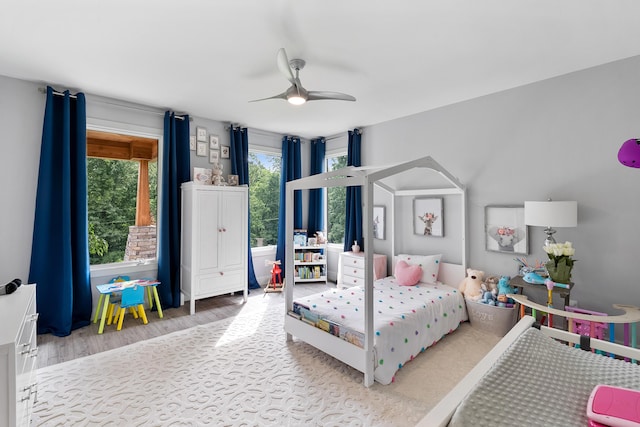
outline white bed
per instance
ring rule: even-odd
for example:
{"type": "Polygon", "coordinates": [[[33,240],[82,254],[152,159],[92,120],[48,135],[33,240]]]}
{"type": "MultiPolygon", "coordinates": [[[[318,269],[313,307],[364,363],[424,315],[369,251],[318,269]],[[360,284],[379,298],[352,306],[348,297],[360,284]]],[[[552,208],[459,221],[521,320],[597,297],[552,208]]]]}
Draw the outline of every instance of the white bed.
{"type": "MultiPolygon", "coordinates": [[[[526,315],[481,361],[478,365],[421,420],[418,427],[502,426],[538,425],[567,427],[587,425],[586,408],[589,395],[597,384],[605,384],[640,390],[640,365],[619,359],[623,357],[640,360],[640,350],[605,341],[594,339],[589,340],[590,347],[620,357],[614,358],[570,346],[563,343],[581,344],[579,335],[541,325],[540,330],[533,328],[534,318],[526,315]]],[[[582,315],[544,307],[527,300],[526,296],[512,296],[520,301],[541,311],[551,311],[554,316],[558,315],[592,321],[601,321],[602,317],[582,315]]],[[[625,314],[606,317],[611,323],[635,323],[640,321],[640,311],[637,307],[616,305],[625,314]]]]}
{"type": "MultiPolygon", "coordinates": [[[[393,200],[398,197],[406,197],[442,195],[458,196],[460,200],[460,220],[459,263],[441,262],[437,280],[455,288],[462,279],[466,268],[466,188],[452,175],[430,157],[419,159],[388,167],[379,168],[371,167],[349,167],[288,182],[286,190],[286,220],[287,242],[293,242],[293,196],[295,191],[316,188],[351,186],[361,186],[362,192],[365,265],[370,266],[365,271],[365,283],[363,291],[363,309],[360,313],[363,335],[362,348],[286,314],[293,310],[294,296],[294,286],[285,286],[285,331],[289,341],[295,336],[364,373],[364,383],[367,387],[373,384],[376,364],[374,311],[373,248],[373,220],[373,190],[375,186],[390,194],[393,200]],[[420,178],[420,174],[425,173],[442,177],[445,183],[444,188],[428,188],[420,187],[421,183],[429,181],[420,178]],[[411,178],[407,179],[407,173],[412,174],[411,178]]],[[[286,251],[285,273],[287,277],[293,277],[293,251],[286,251]]],[[[388,224],[394,224],[393,210],[394,202],[392,202],[388,220],[388,224]]]]}
{"type": "MultiPolygon", "coordinates": [[[[390,384],[394,379],[395,373],[407,363],[448,334],[457,329],[461,322],[468,320],[463,296],[456,288],[443,284],[418,283],[414,286],[400,286],[394,277],[390,276],[374,282],[374,330],[374,379],[381,384],[390,384]]],[[[324,320],[324,325],[340,338],[364,349],[363,313],[365,288],[357,286],[345,289],[336,288],[296,299],[294,303],[294,311],[315,321],[318,316],[324,320]]]]}

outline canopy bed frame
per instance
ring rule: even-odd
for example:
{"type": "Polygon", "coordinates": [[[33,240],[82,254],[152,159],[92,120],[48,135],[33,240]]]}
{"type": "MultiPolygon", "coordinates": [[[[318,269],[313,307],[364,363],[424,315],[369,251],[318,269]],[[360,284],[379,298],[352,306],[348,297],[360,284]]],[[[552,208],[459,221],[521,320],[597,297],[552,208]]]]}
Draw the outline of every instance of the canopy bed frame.
{"type": "MultiPolygon", "coordinates": [[[[373,213],[374,185],[391,195],[390,217],[387,222],[389,231],[393,234],[394,222],[393,213],[396,197],[413,196],[450,195],[460,196],[461,221],[459,225],[461,233],[460,246],[460,264],[441,263],[438,280],[455,287],[464,276],[466,268],[467,249],[466,236],[466,190],[462,183],[432,158],[428,156],[407,162],[385,167],[348,167],[291,181],[286,184],[286,242],[292,244],[294,236],[293,211],[294,191],[301,190],[337,187],[358,186],[362,188],[363,231],[365,260],[364,323],[364,344],[362,348],[288,315],[289,311],[293,310],[293,285],[285,286],[285,329],[287,340],[291,341],[295,336],[364,373],[364,386],[371,386],[374,381],[374,348],[373,253],[373,213]],[[433,184],[433,176],[440,176],[437,188],[425,188],[425,184],[433,184]]],[[[287,249],[285,257],[285,277],[294,278],[293,250],[287,249]]],[[[395,252],[395,236],[392,236],[392,251],[395,252]]]]}

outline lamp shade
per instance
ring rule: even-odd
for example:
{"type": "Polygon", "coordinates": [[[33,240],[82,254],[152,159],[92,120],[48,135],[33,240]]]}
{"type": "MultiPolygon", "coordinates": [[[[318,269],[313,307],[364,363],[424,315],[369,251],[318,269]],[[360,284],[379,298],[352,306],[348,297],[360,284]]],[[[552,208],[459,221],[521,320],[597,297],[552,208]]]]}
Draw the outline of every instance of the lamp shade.
{"type": "Polygon", "coordinates": [[[577,227],[577,201],[525,201],[524,210],[524,220],[526,225],[548,227],[577,227]]]}

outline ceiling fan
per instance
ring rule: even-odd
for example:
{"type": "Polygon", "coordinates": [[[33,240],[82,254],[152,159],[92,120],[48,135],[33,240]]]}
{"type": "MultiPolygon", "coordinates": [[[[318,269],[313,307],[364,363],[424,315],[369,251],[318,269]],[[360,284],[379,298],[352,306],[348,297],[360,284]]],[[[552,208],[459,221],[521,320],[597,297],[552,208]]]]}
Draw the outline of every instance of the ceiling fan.
{"type": "Polygon", "coordinates": [[[305,65],[305,61],[301,59],[295,59],[289,60],[283,47],[278,51],[277,58],[277,63],[278,67],[292,85],[284,92],[271,97],[254,100],[249,102],[254,102],[272,99],[283,99],[294,105],[301,105],[308,101],[317,100],[332,100],[355,101],[355,97],[344,93],[325,91],[308,91],[302,86],[299,77],[299,71],[303,69],[305,65]],[[295,70],[295,75],[292,71],[295,70]]]}

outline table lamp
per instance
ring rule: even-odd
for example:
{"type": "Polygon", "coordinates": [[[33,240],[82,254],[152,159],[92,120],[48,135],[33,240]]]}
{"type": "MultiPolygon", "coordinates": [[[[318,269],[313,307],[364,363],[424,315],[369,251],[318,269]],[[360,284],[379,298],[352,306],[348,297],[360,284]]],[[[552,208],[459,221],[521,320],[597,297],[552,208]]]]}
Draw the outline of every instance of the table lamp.
{"type": "Polygon", "coordinates": [[[547,227],[543,230],[547,235],[545,242],[545,246],[556,243],[553,235],[556,231],[553,227],[577,227],[577,201],[525,201],[524,210],[524,220],[526,225],[547,227]]]}

